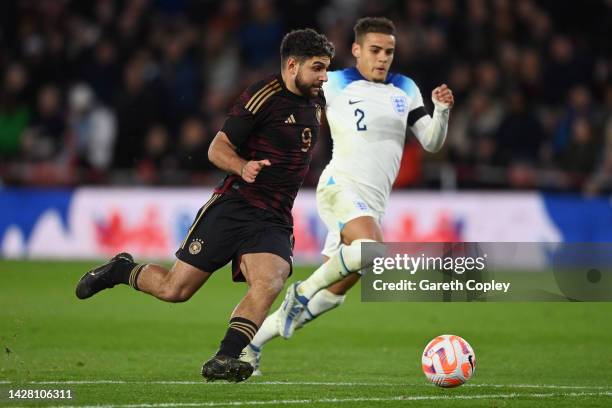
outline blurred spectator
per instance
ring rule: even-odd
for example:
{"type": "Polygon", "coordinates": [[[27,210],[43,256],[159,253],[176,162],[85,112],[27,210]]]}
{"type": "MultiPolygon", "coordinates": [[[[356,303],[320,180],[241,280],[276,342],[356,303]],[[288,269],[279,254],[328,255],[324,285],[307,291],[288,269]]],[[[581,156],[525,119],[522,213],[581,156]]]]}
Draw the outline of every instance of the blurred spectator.
{"type": "Polygon", "coordinates": [[[163,177],[162,170],[169,167],[174,167],[174,162],[170,150],[168,131],[162,124],[154,124],[149,130],[146,136],[143,150],[137,164],[137,174],[140,181],[149,184],[156,184],[161,182],[163,177]]]}
{"type": "MultiPolygon", "coordinates": [[[[452,89],[456,102],[459,106],[467,100],[470,91],[472,91],[472,77],[470,68],[468,64],[464,62],[457,62],[451,69],[448,79],[448,86],[452,89]]],[[[426,92],[422,89],[422,93],[426,92]]],[[[425,95],[423,99],[427,99],[425,95]]]]}
{"type": "Polygon", "coordinates": [[[115,103],[121,82],[121,72],[118,59],[117,49],[113,41],[107,37],[99,40],[95,47],[92,61],[84,66],[83,79],[90,85],[98,100],[109,106],[115,103]]]}
{"type": "Polygon", "coordinates": [[[69,99],[70,112],[69,117],[70,128],[74,139],[76,155],[79,163],[87,168],[98,170],[106,170],[111,164],[117,129],[116,119],[114,113],[104,105],[98,103],[90,87],[82,83],[73,87],[70,92],[69,99]]]}
{"type": "Polygon", "coordinates": [[[142,151],[146,134],[152,124],[164,120],[166,111],[163,106],[165,102],[163,95],[157,84],[158,69],[147,52],[139,52],[127,64],[123,73],[124,90],[120,96],[117,107],[118,127],[118,137],[115,150],[115,165],[119,168],[129,168],[133,166],[135,158],[139,157],[142,151]]]}
{"type": "Polygon", "coordinates": [[[471,95],[467,105],[462,105],[453,112],[448,135],[448,147],[456,161],[461,162],[487,164],[492,164],[495,143],[494,137],[503,115],[503,108],[499,102],[490,98],[486,92],[476,92],[471,95]]]}
{"type": "Polygon", "coordinates": [[[536,164],[539,158],[541,148],[544,137],[540,123],[525,99],[523,94],[518,90],[513,90],[508,97],[508,102],[507,111],[500,124],[495,137],[497,141],[496,164],[502,165],[506,165],[518,162],[536,164]]]}
{"type": "Polygon", "coordinates": [[[62,106],[62,97],[58,88],[53,85],[49,85],[42,88],[38,95],[36,113],[32,122],[28,129],[23,133],[21,146],[24,159],[32,161],[49,160],[54,158],[64,148],[66,123],[62,106]]]}
{"type": "MultiPolygon", "coordinates": [[[[93,2],[20,0],[0,3],[0,179],[10,184],[104,182],[186,183],[211,184],[218,177],[206,159],[206,146],[223,123],[228,107],[244,87],[271,71],[278,71],[278,48],[285,30],[313,25],[335,42],[337,53],[332,66],[341,69],[354,64],[350,50],[354,20],[362,15],[383,15],[395,20],[397,41],[393,69],[416,79],[429,110],[431,88],[445,82],[453,89],[456,103],[452,113],[446,149],[441,155],[404,158],[414,164],[400,184],[427,187],[440,185],[443,177],[459,180],[459,186],[478,187],[549,188],[599,193],[612,191],[612,97],[609,85],[612,66],[608,48],[612,3],[605,0],[591,0],[577,8],[557,2],[529,0],[415,0],[376,2],[361,0],[229,0],[222,2],[179,0],[97,0],[93,2]],[[82,81],[88,90],[81,93],[82,106],[73,102],[71,86],[82,81]],[[69,105],[66,110],[62,96],[68,95],[69,105]]],[[[329,159],[331,144],[323,128],[305,184],[312,186],[329,159]]]]}
{"type": "Polygon", "coordinates": [[[210,32],[235,33],[239,30],[242,18],[242,8],[243,2],[240,0],[226,0],[221,3],[220,8],[216,14],[210,16],[210,26],[208,30],[210,32]]]}
{"type": "Polygon", "coordinates": [[[542,63],[540,55],[533,49],[527,49],[522,52],[520,61],[518,74],[519,78],[519,85],[526,98],[534,104],[541,103],[543,99],[542,72],[542,63]]]}
{"type": "Polygon", "coordinates": [[[15,63],[8,67],[4,76],[0,93],[0,157],[14,157],[18,154],[20,143],[20,138],[28,123],[31,115],[31,112],[26,103],[25,94],[25,89],[28,78],[25,68],[21,64],[15,63]]]}
{"type": "Polygon", "coordinates": [[[561,35],[557,35],[551,39],[550,48],[550,59],[548,63],[545,78],[545,89],[548,103],[556,104],[564,99],[566,90],[581,82],[585,83],[589,81],[589,74],[585,69],[584,63],[581,63],[577,57],[575,48],[571,39],[561,35]]]}
{"type": "Polygon", "coordinates": [[[486,0],[467,0],[467,16],[465,23],[464,32],[462,37],[465,43],[461,48],[461,54],[470,58],[482,58],[491,55],[493,51],[493,35],[490,18],[490,12],[486,0]]]}
{"type": "Polygon", "coordinates": [[[568,147],[560,159],[560,164],[564,170],[569,172],[577,177],[582,178],[591,173],[594,169],[598,161],[599,155],[601,150],[600,146],[597,142],[590,123],[586,118],[582,117],[574,121],[570,136],[570,142],[568,147]]]}
{"type": "Polygon", "coordinates": [[[504,90],[502,87],[499,68],[491,61],[487,60],[481,62],[476,65],[475,74],[476,89],[492,96],[501,96],[504,90]]]}
{"type": "Polygon", "coordinates": [[[168,95],[168,106],[171,110],[172,117],[177,119],[187,114],[192,114],[196,112],[199,100],[200,88],[198,68],[194,59],[191,53],[195,36],[190,30],[178,29],[176,33],[166,33],[162,46],[162,50],[163,58],[160,66],[161,80],[164,85],[166,95],[168,95]]]}
{"type": "Polygon", "coordinates": [[[439,85],[448,81],[449,65],[445,63],[450,57],[447,48],[446,38],[440,30],[434,29],[429,29],[424,32],[425,38],[424,37],[425,50],[415,62],[411,68],[420,76],[416,79],[421,89],[432,89],[439,85]]]}
{"type": "Polygon", "coordinates": [[[587,118],[591,120],[595,120],[595,113],[592,106],[592,97],[590,91],[583,85],[572,87],[568,94],[568,103],[563,113],[559,118],[554,140],[554,154],[558,156],[562,155],[569,151],[572,131],[574,130],[574,124],[576,120],[582,117],[587,118]]]}
{"type": "Polygon", "coordinates": [[[182,170],[197,172],[216,169],[208,160],[208,151],[212,138],[205,126],[198,118],[188,118],[182,123],[177,153],[179,168],[182,170]]]}
{"type": "Polygon", "coordinates": [[[604,124],[602,128],[603,134],[603,150],[601,153],[601,160],[598,164],[598,168],[584,186],[584,190],[589,194],[612,193],[612,84],[606,88],[605,97],[605,103],[604,108],[606,116],[603,121],[604,124]]]}
{"type": "Polygon", "coordinates": [[[209,86],[209,90],[226,94],[231,94],[238,80],[240,67],[240,61],[238,49],[230,40],[228,34],[222,31],[210,27],[206,30],[202,43],[205,64],[203,66],[204,71],[203,75],[206,82],[209,86]]]}
{"type": "Polygon", "coordinates": [[[275,68],[278,61],[278,51],[284,32],[283,26],[275,11],[274,6],[271,0],[250,0],[250,18],[243,27],[240,32],[240,40],[242,55],[247,66],[255,69],[264,67],[273,64],[275,68]]]}

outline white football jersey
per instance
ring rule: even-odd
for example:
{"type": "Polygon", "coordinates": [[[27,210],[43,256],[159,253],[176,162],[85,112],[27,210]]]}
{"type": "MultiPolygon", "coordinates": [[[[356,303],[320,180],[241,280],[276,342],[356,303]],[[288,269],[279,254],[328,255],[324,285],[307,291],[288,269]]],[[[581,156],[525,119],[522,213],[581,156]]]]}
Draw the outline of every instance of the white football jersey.
{"type": "Polygon", "coordinates": [[[385,83],[376,83],[364,79],[357,69],[353,67],[342,70],[329,72],[327,82],[323,85],[326,101],[326,114],[333,141],[333,149],[332,158],[321,177],[321,183],[325,182],[323,178],[335,177],[347,180],[358,187],[363,193],[364,198],[373,209],[383,212],[399,169],[404,147],[407,126],[412,126],[417,120],[426,115],[420,90],[412,79],[400,74],[389,74],[385,83]]]}

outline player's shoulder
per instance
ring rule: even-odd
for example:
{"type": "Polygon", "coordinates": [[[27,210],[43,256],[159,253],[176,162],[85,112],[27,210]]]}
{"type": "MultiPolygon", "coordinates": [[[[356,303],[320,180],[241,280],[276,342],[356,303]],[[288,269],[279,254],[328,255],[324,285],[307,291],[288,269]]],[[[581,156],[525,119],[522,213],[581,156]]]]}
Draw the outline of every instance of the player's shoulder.
{"type": "Polygon", "coordinates": [[[403,91],[409,96],[414,96],[419,90],[417,85],[415,81],[411,78],[403,74],[390,72],[387,77],[385,83],[390,84],[397,88],[401,89],[403,91]]]}
{"type": "Polygon", "coordinates": [[[258,92],[263,90],[282,89],[282,86],[278,75],[274,74],[271,74],[261,78],[246,88],[245,93],[252,95],[258,92]]]}
{"type": "Polygon", "coordinates": [[[249,86],[242,94],[240,100],[244,104],[244,108],[254,114],[256,114],[268,101],[272,100],[272,98],[283,90],[281,80],[278,75],[272,74],[263,78],[249,86]]]}
{"type": "Polygon", "coordinates": [[[331,71],[328,72],[328,81],[324,85],[324,90],[327,92],[338,92],[342,90],[351,84],[357,81],[365,80],[363,77],[355,67],[346,68],[346,69],[331,71]]]}

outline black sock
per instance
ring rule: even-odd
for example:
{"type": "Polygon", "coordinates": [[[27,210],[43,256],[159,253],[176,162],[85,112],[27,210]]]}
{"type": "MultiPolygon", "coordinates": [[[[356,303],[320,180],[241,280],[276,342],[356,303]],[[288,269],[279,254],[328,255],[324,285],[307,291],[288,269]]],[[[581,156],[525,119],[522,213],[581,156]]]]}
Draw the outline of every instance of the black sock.
{"type": "Polygon", "coordinates": [[[240,317],[235,317],[230,320],[229,327],[224,338],[221,342],[220,348],[216,355],[226,355],[234,358],[238,358],[243,349],[248,345],[255,335],[258,329],[257,325],[248,319],[240,317]]]}
{"type": "Polygon", "coordinates": [[[138,282],[138,278],[140,274],[147,265],[148,264],[134,264],[128,276],[128,280],[127,284],[128,284],[138,291],[140,290],[137,283],[138,282]]]}
{"type": "Polygon", "coordinates": [[[135,268],[142,266],[130,261],[121,259],[115,263],[110,272],[110,278],[114,284],[122,283],[131,285],[131,275],[135,268]]]}

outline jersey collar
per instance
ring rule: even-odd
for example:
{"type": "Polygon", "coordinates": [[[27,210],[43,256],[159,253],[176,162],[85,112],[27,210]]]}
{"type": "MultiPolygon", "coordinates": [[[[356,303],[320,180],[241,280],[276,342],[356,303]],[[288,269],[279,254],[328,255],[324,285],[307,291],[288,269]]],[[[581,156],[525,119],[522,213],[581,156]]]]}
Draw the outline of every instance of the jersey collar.
{"type": "Polygon", "coordinates": [[[276,77],[282,88],[285,94],[297,99],[301,101],[306,101],[308,102],[314,99],[316,98],[312,96],[312,98],[300,95],[298,95],[289,90],[284,82],[283,78],[281,73],[277,73],[276,77]]]}
{"type": "MultiPolygon", "coordinates": [[[[363,76],[356,67],[349,67],[351,68],[346,68],[344,71],[344,75],[346,79],[350,82],[361,80],[367,81],[370,82],[374,82],[368,80],[364,77],[363,76]]],[[[382,83],[387,84],[392,83],[394,74],[390,72],[388,72],[387,76],[384,82],[382,83]]]]}

